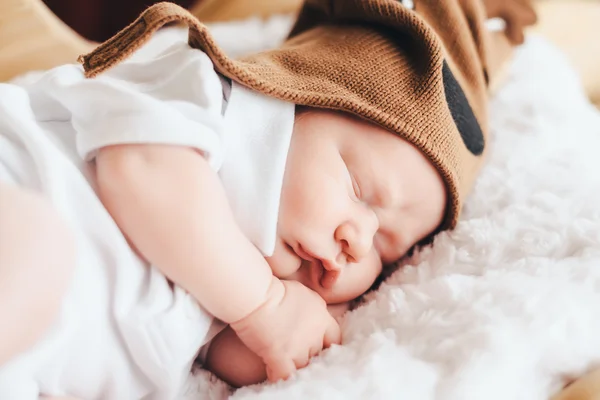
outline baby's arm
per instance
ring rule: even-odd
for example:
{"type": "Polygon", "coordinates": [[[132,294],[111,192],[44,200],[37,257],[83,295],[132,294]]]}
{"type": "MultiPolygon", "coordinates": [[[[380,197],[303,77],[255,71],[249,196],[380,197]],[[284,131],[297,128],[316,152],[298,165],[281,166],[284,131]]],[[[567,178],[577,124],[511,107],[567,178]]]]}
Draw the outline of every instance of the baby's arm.
{"type": "Polygon", "coordinates": [[[141,254],[163,272],[169,278],[189,291],[211,314],[228,323],[240,320],[264,303],[270,286],[274,281],[270,268],[260,253],[246,238],[236,224],[223,189],[217,176],[203,156],[193,149],[184,147],[160,145],[120,145],[102,148],[97,157],[97,177],[101,199],[121,229],[141,254]]]}
{"type": "Polygon", "coordinates": [[[145,145],[118,145],[102,148],[96,158],[98,191],[104,205],[137,251],[169,278],[192,294],[206,310],[219,319],[230,324],[242,341],[268,364],[269,378],[274,381],[288,376],[296,369],[306,365],[310,356],[315,355],[325,347],[341,341],[340,328],[327,311],[323,299],[297,282],[283,282],[274,277],[266,261],[237,225],[220,181],[203,156],[197,151],[185,146],[145,145]]]}
{"type": "MultiPolygon", "coordinates": [[[[233,387],[240,387],[247,386],[264,382],[267,378],[266,368],[264,363],[258,356],[245,346],[233,330],[228,326],[211,341],[203,367],[213,373],[218,377],[233,387]]],[[[341,304],[328,306],[328,310],[332,316],[336,319],[340,317],[349,309],[350,303],[341,304]]]]}
{"type": "Polygon", "coordinates": [[[212,340],[202,367],[211,372],[231,386],[236,388],[256,384],[263,382],[267,379],[266,367],[262,359],[253,352],[246,346],[243,343],[231,328],[227,327],[212,340]]]}

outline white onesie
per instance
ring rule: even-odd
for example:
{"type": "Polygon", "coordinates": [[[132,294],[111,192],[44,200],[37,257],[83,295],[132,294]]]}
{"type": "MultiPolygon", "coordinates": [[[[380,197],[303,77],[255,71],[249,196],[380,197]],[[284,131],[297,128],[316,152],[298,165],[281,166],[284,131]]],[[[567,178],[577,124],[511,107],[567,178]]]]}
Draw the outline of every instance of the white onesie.
{"type": "Polygon", "coordinates": [[[40,394],[74,396],[84,399],[175,399],[200,348],[214,336],[219,326],[184,290],[171,284],[158,270],[142,261],[132,250],[96,195],[93,161],[96,151],[103,146],[122,143],[157,143],[190,146],[202,150],[220,177],[239,225],[248,237],[265,256],[273,253],[281,187],[294,119],[294,105],[265,97],[234,83],[230,85],[214,71],[211,61],[205,54],[178,42],[153,59],[122,64],[92,80],[85,79],[79,66],[69,65],[50,70],[28,86],[0,84],[0,180],[31,188],[43,193],[66,219],[76,234],[78,264],[58,321],[43,339],[32,349],[0,369],[0,400],[36,400],[40,394]]]}

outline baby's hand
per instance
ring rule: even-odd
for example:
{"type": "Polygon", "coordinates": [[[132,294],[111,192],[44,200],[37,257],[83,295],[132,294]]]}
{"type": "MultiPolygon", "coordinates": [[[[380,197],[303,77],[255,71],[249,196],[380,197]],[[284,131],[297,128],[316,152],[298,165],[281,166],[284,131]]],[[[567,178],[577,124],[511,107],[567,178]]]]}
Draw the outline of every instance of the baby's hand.
{"type": "Polygon", "coordinates": [[[259,356],[266,364],[267,376],[270,381],[276,381],[280,379],[287,379],[295,370],[306,366],[310,358],[318,354],[322,349],[341,342],[341,334],[339,326],[333,317],[329,313],[323,299],[316,293],[296,281],[283,281],[273,278],[266,301],[263,305],[246,317],[230,325],[245,345],[259,356]]]}

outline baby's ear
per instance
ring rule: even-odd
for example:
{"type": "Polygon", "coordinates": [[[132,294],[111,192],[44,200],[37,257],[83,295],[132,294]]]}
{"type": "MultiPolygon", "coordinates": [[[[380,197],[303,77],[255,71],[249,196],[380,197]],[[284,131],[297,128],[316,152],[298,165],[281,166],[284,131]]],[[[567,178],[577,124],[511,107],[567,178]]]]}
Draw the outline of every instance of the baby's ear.
{"type": "Polygon", "coordinates": [[[484,0],[484,4],[486,9],[488,18],[502,18],[507,24],[506,34],[510,41],[515,45],[523,43],[525,36],[524,32],[527,27],[533,25],[537,22],[537,15],[532,0],[484,0]]]}

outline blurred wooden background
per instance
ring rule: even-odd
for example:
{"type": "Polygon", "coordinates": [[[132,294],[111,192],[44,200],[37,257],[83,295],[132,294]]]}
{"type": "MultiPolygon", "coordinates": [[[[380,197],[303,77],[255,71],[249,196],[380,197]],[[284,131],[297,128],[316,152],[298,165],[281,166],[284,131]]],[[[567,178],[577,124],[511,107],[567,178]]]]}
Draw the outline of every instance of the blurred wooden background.
{"type": "MultiPolygon", "coordinates": [[[[75,31],[88,40],[100,42],[109,38],[131,22],[146,8],[162,0],[43,0],[50,10],[75,31]]],[[[242,19],[252,16],[266,17],[273,14],[291,13],[298,9],[301,4],[301,0],[168,0],[189,9],[204,22],[210,22],[242,19]]]]}
{"type": "MultiPolygon", "coordinates": [[[[134,20],[144,9],[153,4],[161,1],[159,0],[43,0],[46,4],[60,19],[86,39],[98,42],[104,41],[134,20]]],[[[169,0],[189,9],[195,2],[195,0],[169,0]]]]}

